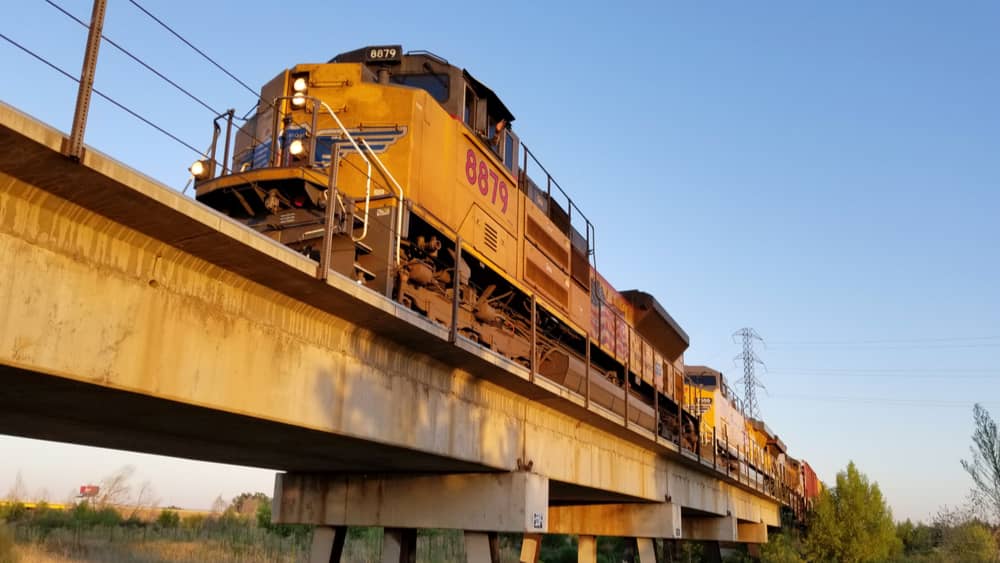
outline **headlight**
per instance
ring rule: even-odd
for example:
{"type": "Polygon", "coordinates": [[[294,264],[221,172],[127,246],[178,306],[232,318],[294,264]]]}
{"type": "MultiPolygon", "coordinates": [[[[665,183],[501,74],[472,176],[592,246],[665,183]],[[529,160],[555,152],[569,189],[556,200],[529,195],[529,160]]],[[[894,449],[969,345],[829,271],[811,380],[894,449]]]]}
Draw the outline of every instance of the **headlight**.
{"type": "Polygon", "coordinates": [[[308,86],[308,82],[306,78],[301,77],[294,79],[293,86],[293,90],[298,93],[305,92],[308,86]]]}
{"type": "Polygon", "coordinates": [[[290,143],[289,148],[289,153],[293,156],[299,157],[304,153],[306,148],[305,145],[301,139],[295,139],[290,143]]]}
{"type": "Polygon", "coordinates": [[[296,92],[293,96],[291,100],[292,105],[297,108],[300,108],[305,105],[306,99],[305,95],[301,92],[296,92]]]}
{"type": "Polygon", "coordinates": [[[195,179],[202,180],[208,178],[211,168],[208,160],[198,160],[193,163],[189,169],[190,172],[195,179]]]}

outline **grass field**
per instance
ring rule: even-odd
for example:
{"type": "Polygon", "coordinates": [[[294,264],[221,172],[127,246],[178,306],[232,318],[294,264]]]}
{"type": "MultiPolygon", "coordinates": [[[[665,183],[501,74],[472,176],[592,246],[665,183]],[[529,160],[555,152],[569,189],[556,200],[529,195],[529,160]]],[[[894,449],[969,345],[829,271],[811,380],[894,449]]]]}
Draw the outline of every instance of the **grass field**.
{"type": "MultiPolygon", "coordinates": [[[[222,531],[199,531],[179,529],[129,528],[119,526],[76,529],[61,528],[45,530],[30,526],[7,525],[5,531],[13,558],[4,559],[3,540],[0,535],[0,563],[78,563],[82,562],[131,563],[193,563],[198,562],[241,563],[295,563],[308,561],[309,535],[284,537],[256,528],[222,531]]],[[[421,533],[418,537],[418,561],[430,563],[465,562],[464,543],[460,531],[442,530],[421,533]]],[[[374,528],[353,530],[345,546],[343,561],[360,562],[376,562],[380,560],[382,531],[374,528]]],[[[517,546],[509,542],[503,542],[503,561],[517,562],[517,546]]]]}

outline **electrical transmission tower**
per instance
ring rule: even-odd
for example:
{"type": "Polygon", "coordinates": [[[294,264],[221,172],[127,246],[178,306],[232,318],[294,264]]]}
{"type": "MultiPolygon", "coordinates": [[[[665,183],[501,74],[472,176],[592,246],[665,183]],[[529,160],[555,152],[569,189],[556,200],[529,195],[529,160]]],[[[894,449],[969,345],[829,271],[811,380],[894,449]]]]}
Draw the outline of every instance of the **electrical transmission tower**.
{"type": "Polygon", "coordinates": [[[766,389],[757,378],[755,371],[757,363],[766,368],[764,362],[757,357],[754,348],[754,340],[764,343],[761,336],[752,328],[743,328],[732,334],[735,342],[738,335],[742,340],[742,353],[733,360],[742,360],[744,371],[743,378],[736,383],[742,382],[744,386],[744,397],[745,415],[752,418],[760,419],[759,405],[756,395],[756,388],[766,389]]]}

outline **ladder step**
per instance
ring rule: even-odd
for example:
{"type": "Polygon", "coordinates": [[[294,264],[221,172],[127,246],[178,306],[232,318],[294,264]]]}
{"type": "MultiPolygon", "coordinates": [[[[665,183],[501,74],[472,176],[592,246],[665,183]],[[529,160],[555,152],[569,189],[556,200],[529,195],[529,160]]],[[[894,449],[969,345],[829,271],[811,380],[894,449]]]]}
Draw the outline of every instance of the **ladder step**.
{"type": "Polygon", "coordinates": [[[359,264],[355,261],[354,266],[355,271],[362,274],[367,280],[371,280],[375,279],[376,275],[359,264]]]}
{"type": "Polygon", "coordinates": [[[357,249],[360,254],[371,254],[373,251],[372,247],[368,245],[362,241],[355,241],[355,245],[357,249]]]}

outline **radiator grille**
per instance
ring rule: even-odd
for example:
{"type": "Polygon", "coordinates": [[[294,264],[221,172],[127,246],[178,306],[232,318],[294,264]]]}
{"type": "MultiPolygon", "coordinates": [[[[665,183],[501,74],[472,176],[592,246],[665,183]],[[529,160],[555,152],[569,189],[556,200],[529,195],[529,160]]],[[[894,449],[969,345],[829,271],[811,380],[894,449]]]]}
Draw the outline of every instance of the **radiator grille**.
{"type": "Polygon", "coordinates": [[[526,234],[546,255],[563,268],[566,268],[569,258],[567,249],[554,238],[530,215],[526,215],[526,234]]]}
{"type": "Polygon", "coordinates": [[[568,289],[548,274],[532,260],[528,259],[525,264],[525,278],[535,285],[539,289],[556,302],[564,307],[568,305],[568,289]]]}
{"type": "Polygon", "coordinates": [[[496,252],[498,249],[499,236],[497,230],[489,223],[485,223],[484,228],[484,242],[488,248],[496,252]]]}

